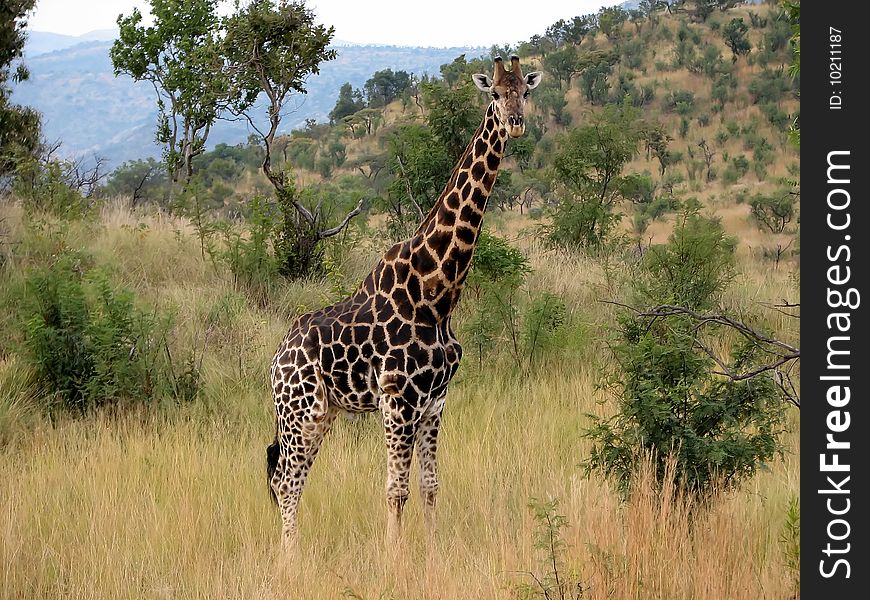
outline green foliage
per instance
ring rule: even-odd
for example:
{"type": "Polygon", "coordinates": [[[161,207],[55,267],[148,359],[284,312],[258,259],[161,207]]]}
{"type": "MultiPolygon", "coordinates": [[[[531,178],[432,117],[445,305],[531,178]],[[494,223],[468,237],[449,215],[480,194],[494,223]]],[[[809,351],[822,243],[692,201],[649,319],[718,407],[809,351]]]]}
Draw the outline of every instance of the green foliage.
{"type": "Polygon", "coordinates": [[[426,119],[431,131],[445,149],[451,163],[458,160],[475,131],[480,119],[480,94],[471,81],[467,81],[452,88],[446,86],[437,81],[422,84],[424,105],[428,111],[426,119]]]}
{"type": "MultiPolygon", "coordinates": [[[[280,0],[254,0],[224,21],[226,32],[221,49],[229,64],[231,83],[238,109],[243,112],[250,109],[261,92],[265,92],[281,106],[290,93],[306,93],[305,83],[308,76],[319,74],[321,62],[334,59],[338,53],[328,46],[334,33],[333,29],[315,23],[313,14],[303,3],[280,0]]],[[[280,120],[280,115],[275,115],[270,109],[270,119],[280,120]]]]}
{"type": "Polygon", "coordinates": [[[559,346],[562,340],[558,335],[566,321],[567,310],[561,297],[547,292],[525,294],[520,291],[530,270],[527,256],[504,239],[483,230],[478,240],[471,268],[466,281],[466,292],[470,296],[472,311],[469,318],[462,323],[463,339],[467,339],[477,356],[478,368],[482,368],[484,361],[507,356],[519,373],[527,373],[539,367],[544,356],[559,346]]]}
{"type": "Polygon", "coordinates": [[[787,131],[792,122],[792,120],[789,114],[779,109],[778,105],[771,103],[761,105],[761,111],[773,127],[782,131],[787,131]]]}
{"type": "Polygon", "coordinates": [[[277,208],[274,204],[267,203],[262,197],[254,196],[249,203],[249,212],[245,229],[223,222],[216,229],[222,237],[223,245],[211,249],[212,258],[227,267],[232,275],[234,286],[259,306],[266,306],[279,277],[279,261],[275,254],[272,243],[278,233],[277,226],[280,221],[277,208]]]}
{"type": "Polygon", "coordinates": [[[612,74],[614,66],[619,62],[619,54],[613,51],[602,51],[594,50],[585,54],[578,60],[576,71],[580,73],[580,85],[586,99],[593,104],[604,104],[608,97],[610,86],[608,78],[612,74]]]}
{"type": "Polygon", "coordinates": [[[731,160],[723,173],[723,180],[726,184],[731,185],[743,177],[748,173],[750,165],[749,160],[743,155],[738,155],[731,160]]]}
{"type": "Polygon", "coordinates": [[[695,108],[695,94],[687,90],[673,90],[665,98],[663,102],[663,107],[666,111],[673,112],[683,117],[691,115],[695,108]]]}
{"type": "Polygon", "coordinates": [[[364,84],[363,90],[368,101],[368,106],[373,108],[384,107],[398,97],[409,88],[411,84],[410,75],[405,71],[401,71],[393,72],[393,70],[388,68],[374,73],[364,84]]]}
{"type": "Polygon", "coordinates": [[[557,125],[567,127],[571,122],[571,115],[567,109],[568,103],[565,92],[561,87],[545,84],[540,85],[536,90],[535,95],[535,102],[543,114],[552,117],[557,125]]]}
{"type": "Polygon", "coordinates": [[[612,88],[611,102],[615,104],[621,104],[628,98],[632,106],[641,107],[651,104],[655,97],[655,91],[652,85],[648,84],[639,88],[634,84],[635,76],[632,72],[619,73],[618,81],[612,88]]]}
{"type": "Polygon", "coordinates": [[[190,401],[198,392],[198,371],[194,362],[189,360],[182,372],[176,372],[168,349],[167,336],[171,329],[171,320],[155,311],[139,308],[131,292],[112,285],[106,274],[96,269],[89,269],[87,257],[67,252],[58,256],[50,266],[34,270],[27,278],[28,292],[23,311],[24,357],[45,389],[52,390],[54,403],[48,409],[64,408],[82,413],[95,408],[154,402],[165,396],[190,401]]]}
{"type": "Polygon", "coordinates": [[[751,214],[759,229],[765,229],[773,233],[783,233],[795,216],[796,198],[788,188],[783,188],[772,194],[755,194],[750,201],[751,214]]]}
{"type": "MultiPolygon", "coordinates": [[[[792,60],[788,70],[789,75],[795,80],[799,78],[800,72],[800,3],[786,0],[783,3],[784,12],[791,26],[792,35],[790,39],[790,45],[793,53],[792,60]]],[[[800,146],[800,119],[799,114],[795,116],[789,135],[790,141],[794,144],[800,146]]],[[[799,85],[797,95],[800,98],[799,89],[799,85]]]]}
{"type": "Polygon", "coordinates": [[[580,54],[574,45],[568,45],[560,49],[546,54],[542,59],[542,64],[546,72],[552,76],[552,80],[558,82],[558,87],[561,89],[563,81],[570,87],[572,77],[580,70],[580,54]]]}
{"type": "Polygon", "coordinates": [[[532,513],[537,526],[534,539],[534,546],[541,554],[538,571],[528,573],[534,581],[515,584],[514,589],[515,597],[521,600],[540,598],[548,600],[578,600],[585,596],[579,573],[574,570],[569,570],[565,564],[565,557],[567,545],[563,538],[563,530],[568,524],[566,517],[558,513],[558,500],[545,501],[533,499],[528,505],[532,513]]]}
{"type": "Polygon", "coordinates": [[[735,63],[739,56],[748,54],[751,50],[752,46],[746,36],[750,27],[740,18],[734,18],[724,27],[722,33],[725,43],[732,51],[732,59],[735,63]]]}
{"type": "Polygon", "coordinates": [[[19,83],[29,79],[29,73],[25,65],[19,61],[23,54],[26,37],[27,18],[36,0],[13,0],[0,5],[0,182],[6,177],[14,174],[20,160],[35,159],[39,150],[41,123],[39,114],[32,109],[13,104],[9,101],[11,93],[9,83],[19,83]]]}
{"type": "Polygon", "coordinates": [[[725,105],[733,99],[735,90],[737,89],[737,80],[733,73],[724,73],[719,75],[714,79],[711,90],[711,98],[717,102],[716,107],[718,111],[724,110],[725,105]]]}
{"type": "MultiPolygon", "coordinates": [[[[306,92],[306,79],[319,73],[321,62],[334,59],[338,52],[329,46],[335,29],[316,23],[314,14],[303,3],[271,0],[254,0],[224,21],[226,32],[222,47],[231,77],[235,110],[252,122],[256,99],[263,93],[269,101],[265,110],[270,126],[265,130],[257,128],[265,154],[262,166],[265,175],[274,188],[280,220],[275,230],[274,247],[279,273],[290,279],[306,277],[322,268],[323,239],[339,234],[362,207],[355,207],[338,226],[328,228],[319,206],[311,211],[301,200],[288,166],[277,172],[272,168],[273,146],[286,103],[293,94],[306,92]]],[[[335,158],[344,153],[336,148],[326,150],[335,156],[314,164],[323,172],[336,163],[335,158]]],[[[311,121],[306,127],[310,136],[317,139],[315,122],[311,121]]]]}
{"type": "Polygon", "coordinates": [[[598,24],[599,30],[612,41],[616,40],[620,37],[621,31],[621,27],[628,17],[627,11],[618,5],[613,7],[604,7],[599,10],[598,17],[598,24]]]}
{"type": "Polygon", "coordinates": [[[719,220],[701,216],[689,207],[680,218],[667,244],[652,246],[645,254],[642,267],[644,277],[637,278],[637,287],[647,302],[653,304],[672,304],[686,307],[693,310],[705,310],[713,307],[718,298],[733,278],[734,272],[736,240],[726,235],[719,220]]]}
{"type": "Polygon", "coordinates": [[[595,196],[606,202],[611,201],[618,192],[617,180],[625,163],[636,155],[641,134],[637,111],[630,108],[608,106],[602,111],[589,116],[587,125],[573,129],[561,137],[559,146],[553,160],[554,170],[558,179],[578,194],[595,196]]]}
{"type": "Polygon", "coordinates": [[[383,199],[385,208],[388,213],[390,233],[396,238],[401,238],[412,232],[421,219],[431,208],[447,181],[453,164],[446,148],[430,129],[417,125],[402,125],[389,140],[389,155],[388,167],[394,178],[388,187],[387,197],[383,199]]]}
{"type": "Polygon", "coordinates": [[[792,496],[789,500],[785,519],[780,536],[780,544],[783,550],[786,565],[792,576],[795,594],[799,594],[800,586],[800,496],[792,496]]]}
{"type": "Polygon", "coordinates": [[[44,160],[36,157],[19,158],[13,190],[30,212],[42,212],[70,219],[80,219],[89,215],[92,204],[90,199],[84,197],[78,190],[71,187],[70,171],[75,166],[68,162],[55,159],[44,160]]]}
{"type": "Polygon", "coordinates": [[[211,127],[228,101],[230,93],[228,82],[221,69],[222,61],[218,38],[219,19],[216,13],[217,0],[149,0],[150,11],[155,23],[150,26],[143,25],[143,14],[135,7],[130,16],[118,16],[119,36],[109,51],[115,74],[125,73],[137,81],[149,81],[157,94],[158,123],[156,139],[164,148],[164,159],[171,177],[175,182],[180,178],[189,179],[193,171],[191,159],[203,152],[211,127]]]}
{"type": "Polygon", "coordinates": [[[630,174],[623,177],[620,182],[620,192],[622,197],[636,204],[647,204],[652,202],[655,196],[657,185],[653,180],[649,173],[645,172],[644,174],[630,174]]]}
{"type": "Polygon", "coordinates": [[[772,70],[766,69],[748,84],[747,88],[754,104],[778,104],[786,93],[791,89],[791,84],[782,69],[776,69],[772,70]]]}
{"type": "Polygon", "coordinates": [[[598,27],[598,19],[597,15],[589,14],[590,15],[576,16],[568,20],[562,18],[547,28],[545,32],[545,39],[538,36],[533,36],[530,41],[532,45],[543,50],[546,50],[546,40],[558,47],[564,44],[570,44],[576,46],[580,45],[584,38],[598,27]]]}
{"type": "Polygon", "coordinates": [[[621,194],[620,175],[624,165],[636,154],[641,135],[636,110],[629,108],[611,106],[589,118],[590,124],[570,131],[559,139],[559,146],[553,159],[555,180],[567,191],[562,200],[551,212],[551,224],[543,226],[543,233],[550,244],[558,247],[596,251],[603,249],[605,240],[620,218],[612,212],[612,207],[621,194]]]}
{"type": "Polygon", "coordinates": [[[557,247],[576,251],[581,250],[594,254],[604,250],[609,237],[622,217],[612,212],[609,205],[602,203],[598,198],[563,199],[556,207],[548,211],[552,224],[541,226],[542,232],[546,237],[547,243],[552,247],[557,247]]]}
{"type": "Polygon", "coordinates": [[[640,70],[642,66],[647,53],[647,47],[641,39],[635,39],[627,41],[620,45],[621,59],[621,65],[627,69],[636,70],[640,70]]]}
{"type": "MultiPolygon", "coordinates": [[[[585,462],[587,472],[597,471],[614,480],[624,495],[630,492],[633,476],[648,457],[654,461],[658,482],[664,481],[669,460],[676,460],[675,482],[680,489],[702,498],[720,489],[733,487],[754,474],[761,465],[783,452],[780,439],[784,426],[784,407],[772,377],[766,372],[739,381],[715,375],[716,365],[705,350],[711,343],[706,334],[720,340],[724,330],[718,329],[709,334],[685,313],[675,312],[661,316],[625,315],[620,320],[619,338],[613,349],[618,365],[612,381],[617,398],[618,414],[608,419],[593,417],[594,424],[585,434],[594,441],[590,458],[585,462]]],[[[653,246],[642,261],[638,289],[641,298],[653,306],[676,305],[695,311],[711,310],[733,275],[734,241],[725,236],[720,223],[689,210],[683,215],[667,245],[653,246]]],[[[750,372],[765,356],[752,342],[735,341],[728,367],[736,372],[750,372]]]]}
{"type": "Polygon", "coordinates": [[[353,114],[366,107],[361,90],[353,90],[351,83],[346,83],[341,86],[338,98],[334,107],[329,114],[330,123],[336,123],[341,122],[344,118],[353,114]]]}
{"type": "Polygon", "coordinates": [[[467,334],[467,338],[476,350],[478,361],[478,367],[482,367],[484,357],[493,351],[502,334],[508,329],[516,337],[517,310],[515,306],[515,297],[530,270],[528,259],[519,249],[511,245],[504,239],[489,233],[485,228],[479,236],[471,266],[466,282],[467,291],[474,298],[476,310],[464,328],[467,334]]]}
{"type": "Polygon", "coordinates": [[[526,309],[524,321],[523,342],[529,370],[534,369],[536,359],[541,354],[555,347],[558,343],[557,333],[565,323],[567,312],[567,308],[562,297],[548,292],[543,292],[539,295],[532,297],[526,309]]]}

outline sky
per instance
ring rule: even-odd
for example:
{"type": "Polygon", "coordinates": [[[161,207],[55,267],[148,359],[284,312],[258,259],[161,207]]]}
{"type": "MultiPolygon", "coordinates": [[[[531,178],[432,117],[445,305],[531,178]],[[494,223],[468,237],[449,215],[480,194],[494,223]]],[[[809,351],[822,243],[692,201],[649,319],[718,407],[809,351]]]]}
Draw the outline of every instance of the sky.
{"type": "MultiPolygon", "coordinates": [[[[372,44],[447,47],[462,46],[489,46],[527,40],[531,35],[542,34],[547,27],[559,19],[595,12],[602,6],[619,4],[619,0],[526,0],[522,2],[479,0],[438,0],[422,3],[411,0],[307,0],[306,4],[314,11],[320,23],[335,26],[335,40],[372,44]]],[[[118,14],[129,14],[135,5],[145,14],[149,5],[146,0],[37,0],[35,11],[29,19],[29,29],[77,36],[91,31],[115,28],[118,14]]],[[[232,2],[225,0],[221,2],[221,11],[224,15],[232,9],[232,2]]]]}

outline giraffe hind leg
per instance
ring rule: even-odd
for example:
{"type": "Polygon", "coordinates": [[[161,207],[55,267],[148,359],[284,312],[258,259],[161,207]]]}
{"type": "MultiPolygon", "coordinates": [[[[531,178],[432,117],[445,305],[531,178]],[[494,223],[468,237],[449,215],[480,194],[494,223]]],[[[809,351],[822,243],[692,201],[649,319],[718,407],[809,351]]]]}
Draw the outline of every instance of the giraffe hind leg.
{"type": "Polygon", "coordinates": [[[289,410],[290,403],[276,398],[278,428],[275,441],[267,449],[267,469],[271,491],[280,510],[282,521],[282,538],[286,547],[295,547],[298,535],[297,520],[298,506],[307,476],[323,440],[339,411],[335,408],[328,406],[326,390],[317,370],[315,391],[301,398],[295,410],[289,410]],[[286,414],[281,414],[281,406],[287,410],[286,414]]]}

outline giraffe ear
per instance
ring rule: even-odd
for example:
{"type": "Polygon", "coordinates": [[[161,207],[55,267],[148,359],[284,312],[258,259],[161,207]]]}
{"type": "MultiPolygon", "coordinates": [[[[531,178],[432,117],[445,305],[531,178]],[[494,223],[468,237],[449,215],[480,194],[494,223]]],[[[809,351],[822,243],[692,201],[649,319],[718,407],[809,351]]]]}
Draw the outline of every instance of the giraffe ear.
{"type": "Polygon", "coordinates": [[[472,79],[478,89],[485,92],[489,92],[491,88],[492,83],[488,76],[484,74],[472,74],[472,79]]]}
{"type": "Polygon", "coordinates": [[[525,82],[529,89],[533,89],[537,87],[541,81],[542,71],[537,71],[529,73],[525,76],[525,82]]]}

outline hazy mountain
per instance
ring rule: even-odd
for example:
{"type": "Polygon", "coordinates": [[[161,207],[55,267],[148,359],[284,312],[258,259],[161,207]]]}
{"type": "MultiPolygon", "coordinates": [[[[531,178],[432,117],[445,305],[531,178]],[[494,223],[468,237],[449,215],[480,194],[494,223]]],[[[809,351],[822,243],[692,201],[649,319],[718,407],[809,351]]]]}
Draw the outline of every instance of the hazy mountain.
{"type": "Polygon", "coordinates": [[[103,29],[89,32],[78,36],[74,36],[48,32],[34,31],[29,31],[25,51],[26,58],[30,58],[47,53],[65,49],[85,42],[100,41],[113,41],[118,35],[117,29],[103,29]]]}
{"type": "MultiPolygon", "coordinates": [[[[135,82],[127,76],[114,77],[109,55],[110,41],[84,41],[85,36],[76,37],[30,32],[25,60],[31,74],[30,79],[18,85],[13,92],[13,101],[34,107],[42,113],[45,137],[51,141],[62,140],[62,154],[73,156],[99,155],[107,159],[111,168],[127,160],[160,155],[160,149],[153,140],[157,115],[154,89],[146,82],[135,82]],[[46,51],[53,44],[60,49],[46,51]]],[[[285,117],[284,129],[288,131],[302,125],[308,117],[323,122],[334,105],[341,85],[348,81],[355,87],[361,87],[374,72],[388,68],[423,74],[437,74],[441,65],[464,53],[471,57],[485,53],[483,48],[433,48],[354,45],[340,41],[336,45],[339,55],[337,59],[323,64],[320,74],[309,79],[307,96],[299,96],[299,108],[285,117]]],[[[240,122],[218,122],[209,139],[209,147],[221,142],[232,144],[245,141],[249,133],[247,126],[240,122]]],[[[102,32],[95,32],[89,36],[98,36],[102,32]]]]}

